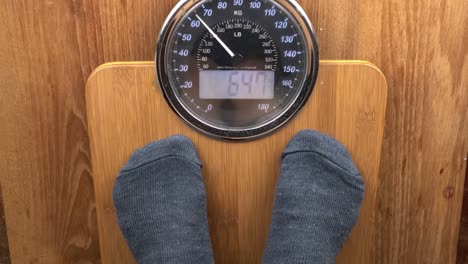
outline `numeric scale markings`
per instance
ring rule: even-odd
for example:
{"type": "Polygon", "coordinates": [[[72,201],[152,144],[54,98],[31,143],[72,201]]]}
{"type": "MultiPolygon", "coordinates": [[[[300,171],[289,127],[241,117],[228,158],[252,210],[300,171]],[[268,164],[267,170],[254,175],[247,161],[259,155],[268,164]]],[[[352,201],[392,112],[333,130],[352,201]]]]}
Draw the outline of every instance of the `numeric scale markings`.
{"type": "MultiPolygon", "coordinates": [[[[277,53],[265,56],[269,57],[267,61],[265,58],[265,63],[270,62],[275,62],[282,61],[282,65],[285,66],[283,72],[282,70],[276,71],[279,67],[281,70],[281,65],[277,65],[276,67],[272,68],[267,68],[274,72],[279,72],[279,74],[287,74],[287,77],[281,77],[281,79],[277,79],[278,82],[284,78],[289,82],[284,83],[282,87],[288,87],[291,91],[286,91],[282,92],[283,98],[279,97],[275,97],[277,105],[265,105],[267,108],[262,108],[260,109],[260,105],[258,105],[258,110],[262,110],[266,113],[268,113],[272,110],[282,109],[282,105],[292,100],[286,98],[292,98],[296,91],[292,91],[297,86],[298,79],[296,74],[302,72],[300,68],[303,64],[304,54],[304,48],[300,47],[304,43],[301,43],[301,39],[296,28],[297,24],[292,23],[290,17],[282,15],[281,18],[278,18],[278,14],[289,13],[287,12],[283,12],[283,9],[279,8],[275,3],[270,7],[263,4],[263,8],[257,7],[250,7],[253,8],[258,8],[261,15],[264,7],[267,10],[277,10],[274,12],[265,12],[265,16],[267,16],[267,20],[271,18],[273,19],[271,22],[276,24],[273,27],[274,32],[272,32],[272,37],[268,33],[270,40],[263,43],[269,47],[273,46],[276,50],[276,45],[275,39],[278,39],[280,37],[286,37],[290,38],[291,36],[297,39],[298,48],[295,48],[294,40],[280,43],[278,43],[279,47],[283,46],[283,50],[285,54],[283,57],[283,52],[279,55],[277,53]],[[293,29],[293,32],[289,31],[289,28],[293,29]],[[296,57],[296,54],[299,55],[299,58],[296,57]],[[276,19],[271,17],[275,17],[276,12],[276,19]],[[299,63],[299,66],[294,64],[299,63]],[[291,83],[291,79],[294,80],[291,83]],[[280,56],[281,59],[277,58],[280,56]],[[274,28],[276,26],[276,31],[274,28]]],[[[226,1],[208,1],[205,3],[211,3],[208,5],[203,4],[199,6],[204,9],[195,10],[190,16],[186,16],[187,21],[192,21],[190,23],[198,23],[197,29],[202,23],[202,28],[204,27],[208,30],[207,35],[211,35],[210,44],[213,38],[222,46],[218,48],[220,53],[217,54],[222,54],[223,50],[228,54],[233,58],[237,56],[230,47],[237,48],[237,46],[232,43],[229,43],[229,36],[223,35],[222,32],[215,27],[211,27],[203,20],[210,21],[207,16],[211,17],[213,15],[217,14],[217,9],[210,4],[224,3],[226,1]],[[222,47],[224,49],[219,49],[222,47]],[[201,17],[205,16],[205,18],[201,17]]],[[[186,90],[180,94],[182,94],[189,100],[185,101],[199,110],[203,108],[202,112],[208,113],[212,110],[217,110],[210,104],[207,109],[202,105],[200,105],[198,99],[193,97],[198,93],[196,89],[192,92],[186,90]]],[[[173,43],[176,43],[174,51],[173,49],[174,58],[178,58],[178,53],[187,60],[193,57],[192,55],[188,55],[188,51],[191,50],[185,48],[179,52],[177,45],[180,42],[186,42],[187,40],[179,38],[175,38],[173,43]]],[[[174,68],[173,72],[178,72],[172,77],[179,81],[182,80],[187,80],[183,75],[187,74],[187,62],[181,64],[181,67],[174,68]],[[183,74],[180,76],[176,75],[183,74]]],[[[180,37],[186,38],[185,37],[187,34],[191,38],[195,38],[199,36],[194,36],[188,32],[182,31],[175,33],[180,37]]],[[[193,59],[197,64],[200,71],[200,65],[201,61],[206,61],[199,58],[200,54],[198,53],[197,59],[193,58],[193,59]]],[[[253,30],[252,34],[260,30],[259,25],[260,24],[254,23],[257,26],[252,29],[253,30]]],[[[180,28],[191,28],[186,24],[181,23],[180,28]]],[[[236,0],[232,11],[237,11],[236,2],[240,3],[236,0]]],[[[267,2],[274,3],[274,1],[264,0],[260,2],[266,4],[267,2]]],[[[200,43],[205,43],[203,45],[207,46],[207,40],[203,39],[200,43]]],[[[173,62],[175,67],[179,59],[174,59],[173,62]]],[[[230,25],[231,25],[229,21],[233,21],[228,19],[227,21],[228,29],[230,25]]],[[[253,17],[248,17],[254,20],[257,19],[257,15],[253,17]]],[[[242,4],[239,4],[239,10],[246,7],[242,7],[242,4]]],[[[215,117],[209,116],[203,116],[209,119],[215,117]]],[[[259,40],[266,39],[263,37],[259,37],[259,40]]],[[[186,88],[183,84],[180,88],[186,88]]],[[[249,1],[243,0],[244,4],[249,1]]],[[[262,23],[266,23],[261,18],[262,23]]],[[[222,9],[226,9],[226,7],[222,7],[222,9]]],[[[245,28],[242,30],[250,30],[245,28]]],[[[278,90],[281,87],[277,86],[278,90]]],[[[192,39],[193,42],[196,39],[192,39]]],[[[269,52],[264,54],[270,54],[269,52]]],[[[244,11],[244,16],[246,13],[244,11]]],[[[236,12],[233,13],[236,15],[236,12]]],[[[242,53],[240,49],[240,53],[242,53]]]]}

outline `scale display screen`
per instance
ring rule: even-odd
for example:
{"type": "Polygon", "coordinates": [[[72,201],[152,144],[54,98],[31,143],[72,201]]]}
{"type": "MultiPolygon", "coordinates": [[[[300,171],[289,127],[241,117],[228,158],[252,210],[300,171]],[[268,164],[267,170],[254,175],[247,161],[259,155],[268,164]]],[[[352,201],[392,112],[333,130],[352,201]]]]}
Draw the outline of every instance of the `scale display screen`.
{"type": "Polygon", "coordinates": [[[200,71],[200,99],[257,99],[270,100],[274,98],[275,78],[275,73],[272,71],[200,71]]]}

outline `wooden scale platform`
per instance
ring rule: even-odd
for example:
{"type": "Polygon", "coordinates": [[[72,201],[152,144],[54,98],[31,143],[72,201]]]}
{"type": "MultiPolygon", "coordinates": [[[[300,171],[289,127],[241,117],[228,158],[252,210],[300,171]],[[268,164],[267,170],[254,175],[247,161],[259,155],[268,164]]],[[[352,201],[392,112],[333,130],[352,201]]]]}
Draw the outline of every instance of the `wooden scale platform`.
{"type": "Polygon", "coordinates": [[[176,134],[184,134],[194,142],[204,165],[203,174],[207,190],[210,231],[217,264],[251,264],[260,263],[262,252],[268,236],[275,186],[279,171],[281,154],[290,139],[299,131],[305,129],[315,129],[336,138],[348,148],[365,179],[366,193],[359,221],[338,259],[338,263],[357,264],[373,262],[375,247],[376,203],[379,181],[378,175],[385,117],[387,94],[387,83],[382,73],[372,64],[359,61],[322,61],[316,87],[311,99],[300,113],[287,125],[266,138],[246,143],[228,143],[209,138],[194,131],[181,121],[166,103],[157,84],[153,62],[110,63],[99,67],[90,77],[87,85],[86,94],[89,128],[102,260],[103,264],[135,263],[118,226],[112,199],[112,188],[118,172],[135,150],[151,142],[176,134]]]}

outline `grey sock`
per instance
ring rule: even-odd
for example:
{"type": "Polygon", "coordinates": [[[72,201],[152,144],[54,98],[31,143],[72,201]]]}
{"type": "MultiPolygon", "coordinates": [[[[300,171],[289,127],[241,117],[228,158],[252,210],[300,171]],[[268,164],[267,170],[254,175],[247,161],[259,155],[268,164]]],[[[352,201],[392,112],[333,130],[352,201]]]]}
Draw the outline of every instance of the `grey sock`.
{"type": "Polygon", "coordinates": [[[175,136],[151,144],[142,149],[136,151],[122,170],[116,181],[113,192],[113,197],[120,227],[136,260],[139,264],[154,263],[174,264],[199,263],[214,263],[208,228],[206,205],[206,196],[204,184],[201,174],[201,164],[194,146],[185,136],[175,136]]]}
{"type": "Polygon", "coordinates": [[[364,192],[364,184],[361,176],[346,149],[336,141],[324,135],[314,131],[302,131],[290,142],[282,157],[281,173],[277,186],[269,239],[263,258],[263,263],[268,264],[283,263],[334,263],[337,256],[347,238],[349,233],[356,224],[364,192]]]}

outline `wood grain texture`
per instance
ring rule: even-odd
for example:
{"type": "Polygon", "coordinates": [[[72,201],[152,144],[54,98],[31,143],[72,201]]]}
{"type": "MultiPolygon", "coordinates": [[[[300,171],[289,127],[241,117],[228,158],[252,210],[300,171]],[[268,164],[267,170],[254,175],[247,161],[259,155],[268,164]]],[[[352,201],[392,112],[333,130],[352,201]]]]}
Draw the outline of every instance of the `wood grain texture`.
{"type": "Polygon", "coordinates": [[[3,200],[1,197],[1,185],[0,188],[0,264],[5,264],[10,263],[9,250],[7,234],[4,211],[3,206],[3,200]]]}
{"type": "Polygon", "coordinates": [[[268,234],[276,182],[278,176],[281,154],[289,141],[298,132],[305,129],[316,129],[336,138],[347,147],[366,181],[366,194],[358,224],[340,257],[338,263],[368,263],[375,254],[376,237],[375,233],[378,177],[387,98],[387,83],[381,72],[373,66],[362,62],[322,62],[317,85],[311,100],[297,116],[286,126],[272,135],[260,140],[246,143],[226,143],[206,137],[192,130],[174,114],[166,102],[159,86],[155,87],[155,71],[153,63],[115,63],[102,66],[90,77],[86,90],[89,130],[94,173],[102,262],[106,264],[132,263],[133,259],[120,232],[112,199],[112,188],[118,173],[135,150],[153,141],[177,134],[184,134],[190,138],[198,149],[203,166],[203,175],[207,192],[208,214],[216,264],[260,263],[263,250],[268,234]]]}
{"type": "MultiPolygon", "coordinates": [[[[467,264],[468,262],[468,181],[465,181],[465,185],[462,212],[460,229],[460,233],[457,254],[457,264],[467,264]]],[[[468,165],[466,169],[465,180],[468,175],[468,165]]],[[[468,152],[467,154],[467,161],[468,159],[468,152]]]]}
{"type": "MultiPolygon", "coordinates": [[[[153,60],[157,37],[162,21],[178,0],[51,0],[45,1],[23,0],[0,0],[0,139],[0,173],[11,254],[13,263],[99,263],[98,238],[96,225],[84,102],[84,86],[89,74],[100,64],[111,61],[153,60]]],[[[462,159],[468,152],[468,82],[468,1],[462,0],[300,0],[317,29],[322,59],[363,59],[376,63],[386,76],[389,84],[388,111],[380,177],[376,238],[378,263],[455,263],[466,161],[462,159]]]]}
{"type": "Polygon", "coordinates": [[[1,1],[2,41],[0,74],[2,81],[0,141],[0,166],[2,173],[0,177],[2,188],[12,263],[86,263],[99,261],[98,238],[96,222],[94,196],[91,173],[84,98],[84,84],[87,77],[85,55],[79,52],[79,43],[82,39],[71,28],[78,27],[75,20],[77,14],[68,1],[1,1]]]}

